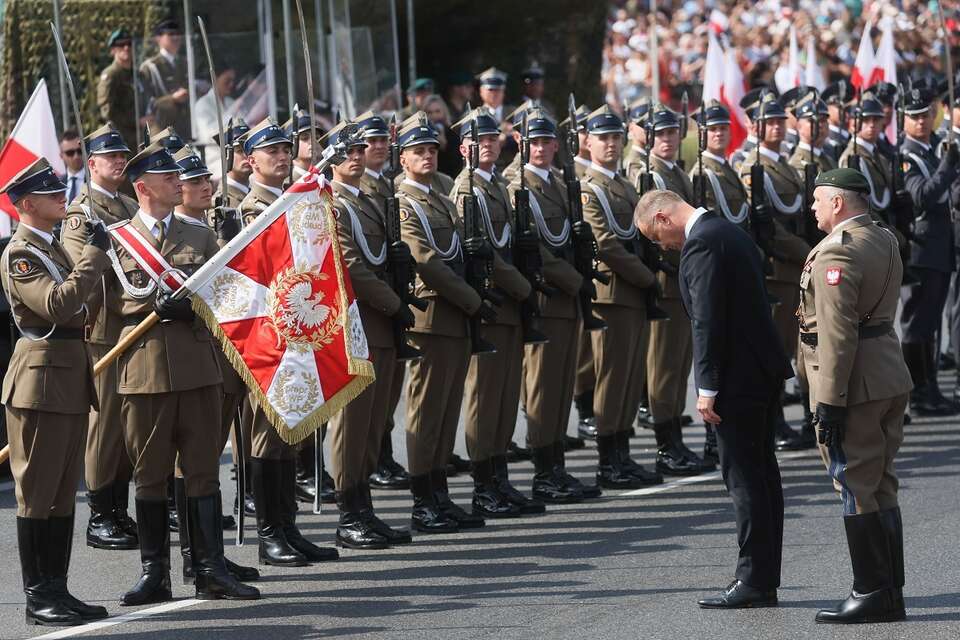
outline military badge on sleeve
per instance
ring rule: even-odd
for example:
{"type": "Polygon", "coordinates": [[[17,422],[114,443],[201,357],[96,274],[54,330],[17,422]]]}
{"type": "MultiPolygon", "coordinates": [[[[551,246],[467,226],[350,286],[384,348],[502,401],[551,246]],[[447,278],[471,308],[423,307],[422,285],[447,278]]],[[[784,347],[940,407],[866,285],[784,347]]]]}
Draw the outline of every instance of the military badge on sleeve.
{"type": "Polygon", "coordinates": [[[841,268],[837,267],[831,267],[826,270],[825,274],[825,278],[826,284],[832,286],[836,286],[840,283],[842,276],[842,272],[841,268]]]}
{"type": "Polygon", "coordinates": [[[582,205],[586,205],[588,204],[590,199],[589,195],[585,193],[581,193],[581,201],[582,205]]]}
{"type": "Polygon", "coordinates": [[[80,220],[79,216],[73,216],[68,219],[68,226],[70,230],[77,230],[80,226],[80,220]]]}
{"type": "Polygon", "coordinates": [[[409,211],[405,209],[400,209],[399,218],[400,222],[403,222],[409,219],[410,215],[409,211]]]}
{"type": "Polygon", "coordinates": [[[25,258],[20,258],[15,260],[11,264],[11,275],[15,278],[24,278],[34,273],[37,269],[35,265],[25,258]]]}

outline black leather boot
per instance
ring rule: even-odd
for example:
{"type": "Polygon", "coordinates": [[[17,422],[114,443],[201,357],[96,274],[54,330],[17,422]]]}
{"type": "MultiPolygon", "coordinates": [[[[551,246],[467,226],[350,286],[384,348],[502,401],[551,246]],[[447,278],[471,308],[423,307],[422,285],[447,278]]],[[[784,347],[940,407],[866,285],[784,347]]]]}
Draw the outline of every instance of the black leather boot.
{"type": "Polygon", "coordinates": [[[248,465],[255,502],[259,545],[258,555],[260,564],[266,565],[295,567],[308,565],[306,557],[291,546],[284,533],[280,492],[281,492],[280,461],[252,457],[249,461],[248,465]]]}
{"type": "Polygon", "coordinates": [[[905,619],[905,612],[897,607],[893,576],[892,557],[888,538],[879,513],[872,513],[844,516],[844,525],[853,569],[854,581],[853,588],[848,598],[833,609],[822,610],[814,617],[817,623],[845,624],[890,622],[905,619]]]}
{"type": "Polygon", "coordinates": [[[119,528],[135,540],[137,537],[137,524],[128,512],[130,479],[118,480],[113,483],[113,497],[114,503],[113,510],[114,520],[119,528]]]}
{"type": "Polygon", "coordinates": [[[102,619],[108,616],[106,608],[98,605],[89,605],[79,600],[70,593],[67,586],[67,580],[72,550],[74,526],[74,514],[60,517],[53,516],[48,519],[48,532],[49,548],[47,573],[51,578],[51,582],[55,592],[59,594],[61,601],[80,616],[85,621],[89,621],[102,619]]]}
{"type": "Polygon", "coordinates": [[[511,484],[509,480],[509,473],[506,455],[498,455],[491,458],[494,469],[494,473],[498,481],[498,489],[509,501],[519,507],[523,515],[535,515],[545,513],[546,509],[544,504],[538,500],[528,498],[511,484]]]}
{"type": "Polygon", "coordinates": [[[472,512],[482,518],[507,518],[518,517],[522,515],[521,509],[515,505],[504,495],[500,491],[498,487],[498,480],[495,474],[492,459],[473,461],[472,475],[474,480],[474,487],[472,499],[472,512]]]}
{"type": "Polygon", "coordinates": [[[261,598],[259,590],[238,581],[228,570],[224,559],[221,497],[219,492],[208,496],[187,498],[189,534],[192,544],[192,552],[194,561],[196,598],[202,600],[226,599],[231,600],[253,600],[261,598]]]}
{"type": "Polygon", "coordinates": [[[663,476],[658,472],[652,472],[647,470],[641,465],[633,460],[630,456],[630,437],[633,429],[629,429],[615,433],[615,442],[616,446],[615,451],[619,458],[620,464],[629,474],[635,477],[647,486],[652,485],[663,483],[663,476]]]}
{"type": "Polygon", "coordinates": [[[443,513],[437,503],[431,480],[431,473],[419,475],[411,475],[411,491],[413,498],[413,506],[411,516],[412,529],[426,533],[454,533],[460,531],[457,522],[443,513]]]}
{"type": "Polygon", "coordinates": [[[365,514],[366,509],[365,498],[361,493],[363,489],[359,487],[349,487],[337,493],[338,506],[340,510],[339,522],[336,532],[336,543],[339,547],[358,549],[386,549],[389,545],[387,539],[376,531],[365,514]]]}
{"type": "Polygon", "coordinates": [[[701,471],[701,465],[688,460],[681,450],[675,445],[673,430],[674,420],[656,423],[654,431],[658,450],[655,465],[656,471],[664,475],[679,476],[689,476],[698,475],[701,471]]]}
{"type": "Polygon", "coordinates": [[[456,522],[459,529],[471,529],[484,527],[485,522],[482,517],[465,511],[450,499],[445,469],[434,469],[429,476],[438,509],[446,516],[456,522]]]}
{"type": "Polygon", "coordinates": [[[174,478],[175,500],[177,515],[180,552],[182,560],[182,576],[184,585],[194,584],[195,573],[191,547],[190,528],[187,522],[188,514],[187,498],[185,487],[185,480],[181,478],[174,478]]]}
{"type": "Polygon", "coordinates": [[[311,562],[333,561],[339,558],[339,553],[334,547],[320,547],[307,540],[302,534],[296,525],[296,517],[298,506],[295,494],[296,476],[296,464],[294,460],[279,461],[280,466],[281,480],[279,497],[281,508],[281,518],[284,535],[289,544],[311,562]]]}
{"type": "Polygon", "coordinates": [[[173,532],[179,532],[178,514],[176,509],[175,496],[175,477],[173,474],[168,477],[167,484],[167,499],[168,521],[168,531],[173,532]]]}
{"type": "Polygon", "coordinates": [[[903,595],[903,588],[905,581],[903,546],[903,528],[901,511],[899,507],[891,508],[879,512],[884,531],[887,537],[891,558],[891,567],[895,613],[902,619],[906,616],[903,595]]]}
{"type": "Polygon", "coordinates": [[[296,473],[295,494],[297,501],[313,504],[317,492],[313,442],[312,438],[308,438],[309,444],[306,444],[297,454],[295,465],[296,473]]]}
{"type": "Polygon", "coordinates": [[[84,624],[83,618],[63,601],[54,584],[51,576],[47,573],[49,564],[48,558],[51,551],[48,520],[17,517],[17,528],[18,548],[21,566],[24,593],[26,598],[25,619],[26,624],[49,626],[72,626],[84,624]]]}
{"type": "Polygon", "coordinates": [[[86,545],[94,548],[110,550],[129,550],[137,548],[138,544],[136,537],[130,535],[120,527],[115,519],[114,510],[114,485],[108,485],[96,491],[88,491],[87,497],[90,515],[86,530],[86,545]]]}
{"type": "Polygon", "coordinates": [[[939,403],[931,395],[930,377],[936,377],[936,372],[930,369],[926,354],[926,343],[902,343],[903,355],[915,387],[910,393],[910,411],[920,417],[933,417],[951,415],[951,410],[939,403]]]}
{"type": "Polygon", "coordinates": [[[380,519],[376,514],[373,508],[370,484],[363,484],[361,487],[365,501],[364,511],[364,515],[368,520],[375,531],[386,539],[390,545],[404,544],[408,544],[412,542],[412,537],[409,530],[392,527],[380,519]]]}
{"type": "Polygon", "coordinates": [[[554,455],[555,469],[565,485],[577,491],[582,495],[584,499],[594,499],[602,496],[602,490],[597,484],[589,485],[585,485],[577,478],[569,473],[566,468],[565,459],[565,448],[562,442],[554,444],[554,455]]]}
{"type": "Polygon", "coordinates": [[[369,477],[370,486],[380,489],[401,490],[409,489],[410,481],[408,471],[394,459],[391,433],[388,429],[382,436],[377,468],[369,477]]]}
{"type": "Polygon", "coordinates": [[[671,430],[671,436],[675,449],[679,451],[687,461],[698,466],[701,473],[710,472],[716,470],[716,465],[706,461],[699,456],[683,443],[682,426],[684,424],[683,415],[682,417],[673,420],[671,430]]]}
{"type": "Polygon", "coordinates": [[[817,447],[817,439],[815,427],[813,420],[813,414],[810,408],[810,403],[809,392],[802,392],[801,404],[803,412],[803,419],[797,445],[804,449],[812,449],[817,447]]]}
{"type": "Polygon", "coordinates": [[[705,438],[703,460],[715,466],[719,464],[719,453],[717,440],[716,427],[710,424],[705,424],[705,438]]]}
{"type": "Polygon", "coordinates": [[[532,495],[535,500],[553,504],[565,504],[581,502],[584,495],[572,485],[566,482],[558,469],[558,465],[555,459],[555,448],[554,443],[546,446],[532,449],[533,461],[535,470],[533,480],[532,495]]]}
{"type": "Polygon", "coordinates": [[[925,369],[928,373],[927,378],[927,395],[931,402],[939,409],[945,412],[945,415],[953,415],[957,413],[957,408],[955,404],[944,396],[940,390],[937,373],[938,369],[937,364],[937,355],[938,351],[936,343],[932,341],[924,344],[925,369]]]}
{"type": "Polygon", "coordinates": [[[622,464],[618,450],[617,435],[613,434],[597,436],[597,448],[599,460],[597,474],[598,485],[604,488],[615,489],[632,489],[644,487],[650,484],[641,480],[633,475],[622,464]]]}
{"type": "Polygon", "coordinates": [[[142,573],[134,587],[123,595],[120,601],[121,606],[136,606],[167,601],[172,599],[170,576],[170,545],[168,511],[168,499],[135,499],[142,573]]]}

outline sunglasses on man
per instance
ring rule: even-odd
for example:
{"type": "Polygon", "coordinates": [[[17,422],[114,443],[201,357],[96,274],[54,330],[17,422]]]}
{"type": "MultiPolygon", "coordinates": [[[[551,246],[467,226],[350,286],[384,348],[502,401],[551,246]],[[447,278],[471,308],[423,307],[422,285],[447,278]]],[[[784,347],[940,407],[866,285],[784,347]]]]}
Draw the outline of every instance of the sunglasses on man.
{"type": "Polygon", "coordinates": [[[62,152],[64,156],[69,157],[73,157],[81,154],[81,150],[79,146],[78,148],[67,149],[62,152]]]}

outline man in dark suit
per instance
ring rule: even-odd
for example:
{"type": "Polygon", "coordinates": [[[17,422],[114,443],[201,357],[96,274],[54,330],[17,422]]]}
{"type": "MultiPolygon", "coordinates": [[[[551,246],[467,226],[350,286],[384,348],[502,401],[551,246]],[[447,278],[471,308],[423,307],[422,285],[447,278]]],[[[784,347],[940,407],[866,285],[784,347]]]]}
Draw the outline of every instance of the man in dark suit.
{"type": "Polygon", "coordinates": [[[736,608],[776,606],[780,579],[783,515],[783,496],[779,470],[774,451],[774,423],[781,383],[794,374],[771,317],[760,256],[753,241],[744,231],[709,210],[693,208],[671,191],[649,191],[637,204],[635,222],[643,234],[666,249],[681,250],[679,280],[682,302],[691,322],[693,337],[693,366],[698,394],[697,408],[704,421],[716,426],[722,477],[733,500],[740,548],[735,578],[720,596],[698,601],[702,608],[736,608]]]}

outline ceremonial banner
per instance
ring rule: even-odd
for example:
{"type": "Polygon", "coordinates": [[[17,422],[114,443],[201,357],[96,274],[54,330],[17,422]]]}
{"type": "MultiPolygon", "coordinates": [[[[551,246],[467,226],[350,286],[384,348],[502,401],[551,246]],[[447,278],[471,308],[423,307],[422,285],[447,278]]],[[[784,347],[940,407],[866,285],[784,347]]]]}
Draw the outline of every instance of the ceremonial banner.
{"type": "Polygon", "coordinates": [[[332,190],[322,177],[312,172],[303,177],[183,285],[192,292],[193,306],[222,344],[228,358],[257,397],[257,401],[283,440],[292,444],[301,441],[338,412],[375,379],[357,304],[341,254],[332,204],[332,190]]]}

